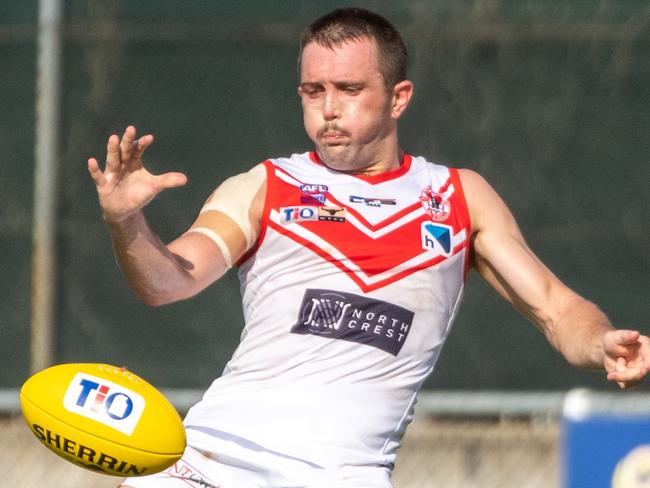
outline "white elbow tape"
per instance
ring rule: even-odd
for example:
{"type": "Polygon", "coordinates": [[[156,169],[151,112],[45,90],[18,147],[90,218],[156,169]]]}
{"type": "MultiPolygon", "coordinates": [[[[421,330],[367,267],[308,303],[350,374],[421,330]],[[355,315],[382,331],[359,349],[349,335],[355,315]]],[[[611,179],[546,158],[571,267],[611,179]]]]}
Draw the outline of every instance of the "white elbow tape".
{"type": "Polygon", "coordinates": [[[253,244],[254,239],[249,214],[253,200],[257,192],[265,180],[266,174],[265,168],[263,164],[259,164],[246,173],[240,174],[227,179],[215,190],[201,210],[201,213],[213,210],[219,211],[225,214],[235,222],[240,228],[245,236],[247,249],[253,244]]]}
{"type": "Polygon", "coordinates": [[[232,257],[229,249],[226,243],[217,233],[210,229],[206,227],[199,227],[195,228],[191,228],[188,232],[196,232],[204,235],[212,240],[219,248],[223,256],[227,269],[232,268],[232,257]]]}

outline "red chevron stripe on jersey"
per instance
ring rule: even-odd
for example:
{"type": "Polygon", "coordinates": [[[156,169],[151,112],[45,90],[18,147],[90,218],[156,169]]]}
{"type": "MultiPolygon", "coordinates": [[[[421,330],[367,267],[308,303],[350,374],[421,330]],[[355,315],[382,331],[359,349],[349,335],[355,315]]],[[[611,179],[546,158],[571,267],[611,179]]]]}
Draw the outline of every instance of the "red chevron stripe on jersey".
{"type": "Polygon", "coordinates": [[[265,222],[266,226],[316,254],[342,271],[365,292],[380,288],[421,270],[441,263],[469,246],[469,218],[457,170],[450,170],[446,181],[432,189],[429,181],[424,181],[418,186],[413,186],[413,191],[406,194],[396,180],[405,176],[404,171],[394,179],[381,182],[375,186],[385,187],[385,197],[391,197],[395,188],[402,189],[395,209],[385,206],[379,210],[362,205],[356,207],[346,200],[347,195],[368,191],[356,178],[348,175],[337,175],[336,187],[327,179],[328,184],[312,181],[303,181],[286,168],[281,168],[267,160],[267,196],[265,222]],[[321,200],[305,204],[304,186],[328,189],[318,196],[321,200]],[[430,210],[441,202],[429,202],[434,197],[443,202],[450,211],[440,210],[436,215],[430,210]],[[444,245],[435,243],[438,238],[445,239],[444,245]],[[428,235],[429,229],[437,235],[428,235]],[[325,214],[328,208],[332,217],[325,214]]]}
{"type": "MultiPolygon", "coordinates": [[[[414,211],[418,211],[421,207],[420,201],[412,203],[412,205],[396,212],[377,224],[374,225],[367,221],[363,215],[355,209],[350,207],[346,208],[346,212],[353,215],[356,219],[365,225],[368,229],[377,230],[386,226],[404,217],[414,211]]],[[[304,183],[297,180],[286,171],[283,168],[275,167],[276,171],[284,175],[287,181],[294,181],[296,186],[304,183]]],[[[340,208],[345,207],[344,203],[339,201],[332,195],[328,193],[327,198],[330,203],[340,208]]]]}

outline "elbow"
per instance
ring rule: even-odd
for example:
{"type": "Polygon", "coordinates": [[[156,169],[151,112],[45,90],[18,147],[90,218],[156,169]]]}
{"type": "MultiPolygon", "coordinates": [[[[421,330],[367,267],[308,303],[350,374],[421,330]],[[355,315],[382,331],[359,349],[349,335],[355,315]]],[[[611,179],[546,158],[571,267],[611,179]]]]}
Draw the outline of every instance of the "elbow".
{"type": "Polygon", "coordinates": [[[136,280],[128,280],[128,285],[136,297],[147,306],[152,307],[157,307],[169,304],[188,297],[187,296],[181,286],[170,286],[170,283],[159,284],[150,282],[145,280],[140,281],[136,280]]]}
{"type": "Polygon", "coordinates": [[[146,296],[138,295],[138,298],[146,305],[150,307],[159,307],[173,302],[175,300],[169,300],[159,296],[146,296]]]}
{"type": "Polygon", "coordinates": [[[564,357],[569,364],[576,368],[589,370],[602,369],[603,359],[603,334],[612,327],[609,321],[596,305],[576,294],[567,304],[559,318],[553,321],[553,325],[548,327],[546,332],[550,342],[564,357]]]}
{"type": "Polygon", "coordinates": [[[180,299],[170,294],[156,293],[147,290],[137,289],[133,289],[134,293],[138,299],[146,305],[150,307],[158,307],[172,303],[180,299]]]}
{"type": "Polygon", "coordinates": [[[186,280],[182,281],[178,280],[171,280],[168,282],[158,282],[152,283],[151,280],[145,281],[135,281],[129,281],[129,286],[136,296],[146,305],[152,307],[157,307],[169,304],[189,298],[197,294],[201,289],[194,281],[186,280]]]}
{"type": "Polygon", "coordinates": [[[198,293],[199,290],[190,289],[188,290],[161,291],[157,292],[148,290],[134,290],[137,297],[146,305],[150,307],[158,307],[191,298],[198,293]]]}

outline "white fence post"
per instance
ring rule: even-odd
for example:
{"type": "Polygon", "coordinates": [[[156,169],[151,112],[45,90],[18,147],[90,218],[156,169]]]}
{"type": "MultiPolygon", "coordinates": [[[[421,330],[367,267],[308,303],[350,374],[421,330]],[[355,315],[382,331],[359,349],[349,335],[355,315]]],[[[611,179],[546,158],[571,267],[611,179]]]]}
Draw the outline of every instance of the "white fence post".
{"type": "Polygon", "coordinates": [[[32,267],[31,351],[30,366],[33,373],[48,366],[53,362],[53,339],[56,279],[56,233],[57,223],[56,214],[58,193],[57,189],[59,169],[60,84],[61,74],[62,16],[63,6],[62,0],[39,0],[38,50],[36,92],[36,114],[34,200],[32,267]]]}

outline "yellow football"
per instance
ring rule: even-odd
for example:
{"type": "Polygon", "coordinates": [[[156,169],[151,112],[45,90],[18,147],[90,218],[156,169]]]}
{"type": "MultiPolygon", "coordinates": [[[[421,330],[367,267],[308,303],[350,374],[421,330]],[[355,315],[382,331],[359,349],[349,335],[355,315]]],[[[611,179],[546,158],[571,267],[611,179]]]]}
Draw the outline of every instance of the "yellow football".
{"type": "Polygon", "coordinates": [[[186,443],[185,431],[181,419],[173,406],[155,387],[126,369],[104,364],[81,363],[57,365],[43,370],[30,377],[23,385],[20,392],[20,400],[23,416],[35,436],[48,448],[56,454],[71,462],[94,471],[117,476],[141,476],[163,470],[177,461],[183,453],[186,443]]]}

